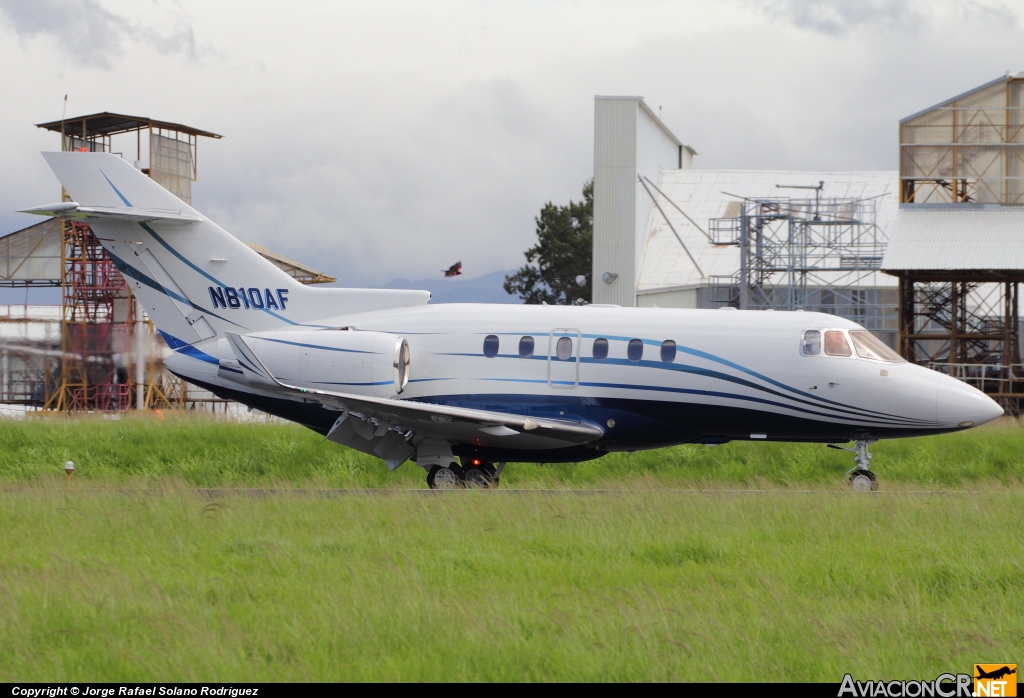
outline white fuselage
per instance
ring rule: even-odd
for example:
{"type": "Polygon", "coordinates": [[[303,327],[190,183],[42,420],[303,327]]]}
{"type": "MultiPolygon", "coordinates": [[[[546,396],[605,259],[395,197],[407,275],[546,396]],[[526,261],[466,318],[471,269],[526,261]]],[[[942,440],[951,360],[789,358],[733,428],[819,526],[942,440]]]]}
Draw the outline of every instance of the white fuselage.
{"type": "MultiPolygon", "coordinates": [[[[959,381],[915,365],[850,356],[803,355],[800,341],[805,330],[859,330],[855,323],[821,313],[717,310],[631,309],[612,307],[525,306],[453,304],[403,308],[331,318],[320,328],[307,327],[246,335],[250,345],[279,380],[308,388],[591,422],[606,429],[596,451],[631,450],[688,442],[718,443],[738,439],[828,442],[919,435],[961,429],[993,419],[1003,411],[987,396],[959,381]],[[387,342],[378,349],[359,339],[380,336],[405,338],[410,351],[408,383],[400,393],[395,385],[387,342]]],[[[186,379],[221,390],[240,400],[285,416],[295,410],[269,393],[238,394],[239,384],[218,377],[218,362],[233,355],[222,338],[194,346],[207,357],[179,353],[168,359],[168,367],[186,379]]],[[[322,426],[301,420],[320,431],[330,426],[330,415],[324,415],[322,426]]],[[[557,459],[556,454],[532,454],[539,459],[557,459]]]]}
{"type": "Polygon", "coordinates": [[[427,291],[310,288],[301,284],[120,158],[108,153],[44,153],[72,200],[25,211],[87,222],[174,353],[165,362],[173,372],[220,395],[306,425],[338,443],[376,455],[393,468],[411,458],[432,473],[450,468],[456,457],[482,463],[516,460],[549,462],[582,460],[617,450],[633,450],[690,442],[713,444],[738,439],[829,442],[858,441],[858,467],[866,470],[870,440],[955,431],[987,422],[1002,414],[1001,408],[981,392],[951,378],[905,362],[855,323],[820,313],[463,304],[429,305],[427,291]]]}

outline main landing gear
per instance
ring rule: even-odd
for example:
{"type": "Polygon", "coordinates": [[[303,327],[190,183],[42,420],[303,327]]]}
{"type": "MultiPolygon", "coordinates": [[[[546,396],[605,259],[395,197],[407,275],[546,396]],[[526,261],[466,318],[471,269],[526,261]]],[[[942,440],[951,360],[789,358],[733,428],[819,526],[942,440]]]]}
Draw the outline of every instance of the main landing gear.
{"type": "Polygon", "coordinates": [[[847,451],[855,454],[855,467],[846,472],[849,484],[854,491],[867,492],[874,491],[878,489],[877,477],[869,468],[872,456],[869,451],[869,446],[877,440],[873,439],[856,440],[854,448],[848,448],[828,443],[829,448],[847,451]]]}
{"type": "Polygon", "coordinates": [[[473,459],[467,459],[462,466],[452,461],[447,467],[439,464],[431,466],[427,476],[427,485],[432,489],[456,489],[464,487],[486,489],[498,487],[500,472],[504,468],[505,462],[494,464],[473,459]]]}
{"type": "Polygon", "coordinates": [[[462,487],[464,482],[464,472],[459,464],[452,462],[449,466],[433,465],[430,469],[427,475],[427,484],[430,489],[440,489],[445,490],[456,489],[462,487]]]}

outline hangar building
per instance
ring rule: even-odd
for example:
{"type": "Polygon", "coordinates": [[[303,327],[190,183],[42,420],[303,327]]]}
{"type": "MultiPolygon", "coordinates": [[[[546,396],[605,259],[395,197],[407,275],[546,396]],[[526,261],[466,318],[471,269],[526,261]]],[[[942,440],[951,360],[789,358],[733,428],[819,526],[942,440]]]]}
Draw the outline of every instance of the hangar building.
{"type": "Polygon", "coordinates": [[[887,172],[704,170],[692,168],[693,148],[684,145],[639,97],[596,97],[595,107],[593,302],[628,306],[812,310],[837,314],[866,326],[909,359],[955,375],[984,389],[1014,411],[1024,392],[1017,288],[1024,272],[1024,192],[1024,74],[1004,76],[900,121],[900,170],[887,172]]]}

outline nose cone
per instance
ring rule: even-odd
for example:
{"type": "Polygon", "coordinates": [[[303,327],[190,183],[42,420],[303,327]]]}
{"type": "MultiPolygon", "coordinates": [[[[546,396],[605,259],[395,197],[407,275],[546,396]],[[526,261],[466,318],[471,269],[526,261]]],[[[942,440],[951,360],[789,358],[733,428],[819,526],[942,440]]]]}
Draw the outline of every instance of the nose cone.
{"type": "Polygon", "coordinates": [[[966,428],[983,424],[1003,416],[1004,412],[1002,407],[982,392],[961,381],[949,377],[943,376],[939,383],[937,391],[937,415],[939,423],[966,428]]]}

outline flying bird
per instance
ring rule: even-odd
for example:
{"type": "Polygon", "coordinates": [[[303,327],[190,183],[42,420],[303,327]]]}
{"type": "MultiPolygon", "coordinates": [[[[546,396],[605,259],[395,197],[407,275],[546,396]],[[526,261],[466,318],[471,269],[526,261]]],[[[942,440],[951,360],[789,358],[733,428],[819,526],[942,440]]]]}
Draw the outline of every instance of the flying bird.
{"type": "Polygon", "coordinates": [[[462,265],[461,261],[457,261],[457,262],[447,269],[443,271],[445,278],[455,277],[453,276],[461,275],[461,269],[462,265]]]}

